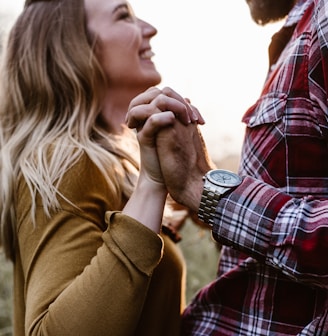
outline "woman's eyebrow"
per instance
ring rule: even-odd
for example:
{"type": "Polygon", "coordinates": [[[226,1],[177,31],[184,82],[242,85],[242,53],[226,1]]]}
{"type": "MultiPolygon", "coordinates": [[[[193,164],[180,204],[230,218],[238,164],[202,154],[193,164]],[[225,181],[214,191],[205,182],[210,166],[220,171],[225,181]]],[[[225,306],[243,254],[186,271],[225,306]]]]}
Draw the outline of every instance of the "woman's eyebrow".
{"type": "Polygon", "coordinates": [[[123,4],[119,4],[116,6],[115,7],[113,10],[113,14],[114,13],[121,9],[121,8],[128,9],[128,5],[125,3],[121,3],[123,4]]]}

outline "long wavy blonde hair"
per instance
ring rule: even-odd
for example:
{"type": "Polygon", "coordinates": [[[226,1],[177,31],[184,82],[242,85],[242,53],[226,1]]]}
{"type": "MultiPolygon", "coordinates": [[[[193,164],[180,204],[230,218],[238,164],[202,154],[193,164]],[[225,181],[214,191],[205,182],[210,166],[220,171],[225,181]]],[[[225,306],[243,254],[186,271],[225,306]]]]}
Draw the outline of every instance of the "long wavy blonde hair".
{"type": "MultiPolygon", "coordinates": [[[[98,120],[101,110],[101,103],[106,80],[102,70],[93,52],[93,38],[87,33],[83,1],[77,0],[43,1],[26,1],[25,7],[10,32],[5,50],[1,75],[0,108],[0,242],[7,256],[13,259],[16,239],[15,228],[16,215],[15,211],[16,187],[18,178],[22,176],[26,181],[32,196],[32,217],[35,213],[35,196],[39,193],[47,216],[58,207],[58,186],[65,172],[85,153],[90,157],[107,179],[119,207],[122,201],[118,196],[129,197],[134,187],[135,174],[138,167],[138,160],[132,157],[129,150],[124,149],[119,137],[111,136],[102,129],[98,120]],[[110,178],[108,171],[115,175],[115,179],[110,178]]],[[[131,134],[131,144],[137,146],[135,135],[131,134]]],[[[128,135],[133,132],[127,130],[128,135]]]]}

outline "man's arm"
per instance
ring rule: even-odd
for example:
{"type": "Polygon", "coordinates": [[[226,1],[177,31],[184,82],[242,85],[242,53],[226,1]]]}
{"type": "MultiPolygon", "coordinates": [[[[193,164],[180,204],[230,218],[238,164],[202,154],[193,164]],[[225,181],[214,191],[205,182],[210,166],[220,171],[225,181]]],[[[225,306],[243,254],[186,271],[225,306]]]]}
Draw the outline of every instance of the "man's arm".
{"type": "MultiPolygon", "coordinates": [[[[328,200],[317,200],[312,197],[305,197],[301,199],[296,199],[263,182],[250,177],[244,177],[243,182],[236,188],[220,198],[216,210],[211,213],[214,223],[212,227],[214,239],[224,245],[231,246],[240,251],[275,268],[279,269],[291,279],[322,287],[328,287],[328,262],[322,257],[328,249],[328,200]]],[[[162,173],[169,192],[176,201],[198,212],[202,193],[204,185],[203,178],[206,172],[212,168],[196,125],[184,126],[176,121],[173,125],[159,132],[157,139],[157,147],[162,173]]]]}

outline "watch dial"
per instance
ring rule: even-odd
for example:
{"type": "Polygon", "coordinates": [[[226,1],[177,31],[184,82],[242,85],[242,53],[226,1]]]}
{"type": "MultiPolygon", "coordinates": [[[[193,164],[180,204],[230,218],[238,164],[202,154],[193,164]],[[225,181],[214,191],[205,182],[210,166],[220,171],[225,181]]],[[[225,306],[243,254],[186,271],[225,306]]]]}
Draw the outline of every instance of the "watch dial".
{"type": "Polygon", "coordinates": [[[221,186],[224,186],[231,187],[239,185],[241,183],[241,179],[239,176],[232,172],[224,170],[213,170],[208,173],[208,177],[211,182],[217,184],[221,186]]]}

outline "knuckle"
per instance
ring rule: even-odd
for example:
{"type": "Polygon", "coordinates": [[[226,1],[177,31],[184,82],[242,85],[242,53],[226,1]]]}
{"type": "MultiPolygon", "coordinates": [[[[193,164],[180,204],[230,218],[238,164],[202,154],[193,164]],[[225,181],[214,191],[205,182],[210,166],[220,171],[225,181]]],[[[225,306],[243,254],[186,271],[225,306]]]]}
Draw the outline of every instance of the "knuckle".
{"type": "Polygon", "coordinates": [[[172,88],[168,87],[164,87],[162,91],[163,93],[164,94],[169,96],[173,94],[173,92],[172,88]]]}
{"type": "Polygon", "coordinates": [[[161,93],[161,94],[158,95],[153,101],[154,105],[161,110],[163,108],[166,106],[166,96],[161,93]]]}

